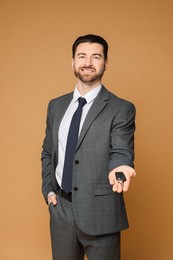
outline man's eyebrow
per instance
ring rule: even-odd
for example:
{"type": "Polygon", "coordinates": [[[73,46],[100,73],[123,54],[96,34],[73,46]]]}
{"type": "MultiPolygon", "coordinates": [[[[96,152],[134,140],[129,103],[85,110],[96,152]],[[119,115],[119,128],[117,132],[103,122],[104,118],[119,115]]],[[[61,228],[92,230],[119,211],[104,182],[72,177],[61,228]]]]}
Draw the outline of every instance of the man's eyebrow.
{"type": "Polygon", "coordinates": [[[86,55],[86,53],[78,53],[77,56],[82,55],[86,55]]]}
{"type": "Polygon", "coordinates": [[[101,57],[103,56],[99,53],[93,53],[93,56],[97,55],[101,57]]]}
{"type": "MultiPolygon", "coordinates": [[[[97,55],[101,57],[103,56],[99,53],[93,53],[92,56],[96,56],[97,55]]],[[[77,56],[82,55],[86,55],[86,53],[81,53],[83,52],[79,53],[78,52],[77,56]]]]}

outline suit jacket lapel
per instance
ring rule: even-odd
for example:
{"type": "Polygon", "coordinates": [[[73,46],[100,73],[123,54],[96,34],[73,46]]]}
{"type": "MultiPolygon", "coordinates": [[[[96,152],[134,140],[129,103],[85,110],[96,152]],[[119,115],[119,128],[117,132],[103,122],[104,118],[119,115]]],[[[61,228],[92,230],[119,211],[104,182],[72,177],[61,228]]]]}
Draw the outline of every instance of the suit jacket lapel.
{"type": "Polygon", "coordinates": [[[78,149],[90,126],[94,120],[98,115],[104,108],[107,105],[109,97],[109,93],[103,86],[100,92],[96,98],[89,111],[83,125],[79,138],[78,143],[76,149],[78,149]]]}

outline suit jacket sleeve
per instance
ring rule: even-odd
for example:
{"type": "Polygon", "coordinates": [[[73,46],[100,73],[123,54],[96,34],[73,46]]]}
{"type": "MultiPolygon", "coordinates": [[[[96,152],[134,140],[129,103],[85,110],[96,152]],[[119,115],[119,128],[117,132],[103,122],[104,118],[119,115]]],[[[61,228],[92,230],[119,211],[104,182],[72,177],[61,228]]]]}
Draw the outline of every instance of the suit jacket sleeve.
{"type": "Polygon", "coordinates": [[[134,167],[133,160],[134,162],[134,142],[135,120],[135,116],[136,112],[135,108],[133,104],[127,101],[125,105],[121,107],[121,109],[114,119],[112,124],[111,141],[110,156],[109,171],[121,165],[127,165],[131,167],[134,167]]]}
{"type": "Polygon", "coordinates": [[[51,177],[53,154],[53,139],[52,135],[53,113],[52,102],[50,102],[48,106],[47,116],[46,125],[46,133],[45,138],[43,144],[43,148],[41,157],[42,163],[42,191],[46,201],[47,201],[47,196],[50,191],[54,191],[54,188],[52,184],[51,177]]]}

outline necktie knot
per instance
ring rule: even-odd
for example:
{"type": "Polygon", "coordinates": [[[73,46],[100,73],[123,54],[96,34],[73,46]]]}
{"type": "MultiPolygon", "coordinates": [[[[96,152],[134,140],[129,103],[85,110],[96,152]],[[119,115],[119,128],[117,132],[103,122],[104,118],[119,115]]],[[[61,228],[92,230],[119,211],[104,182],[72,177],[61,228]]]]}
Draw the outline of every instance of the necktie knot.
{"type": "Polygon", "coordinates": [[[79,104],[79,105],[81,108],[87,103],[85,98],[80,97],[78,100],[79,104]]]}

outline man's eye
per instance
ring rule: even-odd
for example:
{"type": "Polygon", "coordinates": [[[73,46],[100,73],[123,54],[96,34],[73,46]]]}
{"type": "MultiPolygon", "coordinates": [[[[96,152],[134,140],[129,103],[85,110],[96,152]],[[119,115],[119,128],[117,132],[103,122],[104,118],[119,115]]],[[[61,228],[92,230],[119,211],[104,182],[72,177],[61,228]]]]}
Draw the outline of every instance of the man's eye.
{"type": "Polygon", "coordinates": [[[94,56],[94,59],[99,60],[100,58],[100,56],[94,56]]]}
{"type": "Polygon", "coordinates": [[[79,58],[82,59],[86,57],[84,55],[80,55],[79,58]]]}

